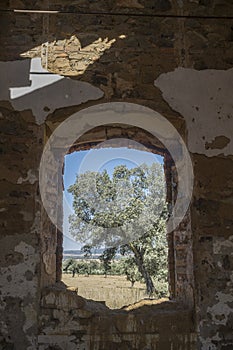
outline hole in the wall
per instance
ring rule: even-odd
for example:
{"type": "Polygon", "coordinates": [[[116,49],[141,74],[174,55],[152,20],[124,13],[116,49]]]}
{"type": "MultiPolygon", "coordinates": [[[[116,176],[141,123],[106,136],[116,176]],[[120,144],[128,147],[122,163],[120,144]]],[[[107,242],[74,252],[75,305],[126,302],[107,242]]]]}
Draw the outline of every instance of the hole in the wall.
{"type": "MultiPolygon", "coordinates": [[[[114,247],[115,251],[107,250],[102,245],[94,246],[85,250],[85,244],[75,243],[73,237],[66,238],[70,235],[67,222],[68,218],[66,212],[64,212],[65,221],[63,229],[63,270],[62,280],[68,285],[77,288],[78,294],[87,298],[106,302],[107,306],[111,308],[119,308],[123,306],[149,297],[157,299],[161,297],[172,297],[174,294],[174,271],[171,269],[174,264],[172,234],[166,237],[166,227],[162,233],[164,246],[159,248],[162,249],[159,256],[159,252],[152,253],[150,258],[147,257],[147,264],[156,264],[155,259],[159,257],[164,270],[157,271],[152,278],[155,289],[153,293],[149,292],[147,283],[135,261],[136,257],[131,249],[126,250],[125,255],[121,252],[123,244],[114,247]],[[168,284],[168,274],[170,283],[168,284]],[[116,298],[116,294],[121,297],[116,298]],[[83,245],[84,249],[81,251],[83,245]]],[[[118,150],[120,155],[128,152],[128,158],[133,152],[136,159],[136,163],[123,159],[122,164],[120,159],[112,159],[108,164],[102,164],[99,170],[103,171],[105,169],[109,173],[111,180],[115,166],[123,165],[128,170],[133,169],[140,163],[146,163],[146,152],[151,166],[153,162],[158,164],[162,170],[166,195],[165,202],[171,204],[174,200],[177,185],[175,178],[175,167],[173,166],[166,149],[157,140],[153,141],[144,135],[142,130],[136,130],[132,127],[115,125],[111,126],[96,128],[89,133],[84,142],[80,141],[71,147],[69,153],[65,156],[64,173],[64,179],[65,189],[67,189],[67,184],[72,185],[75,181],[75,173],[82,160],[91,152],[96,152],[92,159],[103,158],[103,153],[113,154],[113,158],[118,150]],[[132,144],[127,150],[127,147],[119,147],[119,135],[122,140],[136,140],[143,150],[136,149],[132,149],[132,144]],[[94,149],[92,148],[107,140],[111,139],[111,147],[94,149]],[[172,172],[174,172],[173,176],[173,180],[171,180],[172,172]],[[109,137],[112,133],[113,138],[109,137]]],[[[72,205],[72,197],[70,192],[70,205],[72,205]]],[[[58,258],[59,266],[62,258],[58,258]]],[[[67,207],[62,209],[67,212],[67,207]]],[[[61,266],[56,267],[61,269],[61,266]]]]}
{"type": "MultiPolygon", "coordinates": [[[[63,273],[62,280],[68,285],[78,288],[78,294],[88,299],[92,299],[106,302],[106,305],[112,308],[119,308],[127,304],[131,304],[149,296],[156,298],[163,297],[168,297],[167,268],[167,248],[166,227],[159,231],[154,230],[154,237],[148,231],[141,229],[141,234],[138,239],[134,239],[124,244],[106,248],[100,243],[94,246],[91,238],[89,245],[82,241],[82,237],[76,229],[72,230],[74,236],[79,242],[73,241],[67,229],[68,219],[67,210],[65,205],[64,210],[63,243],[63,273]],[[149,275],[146,281],[139,269],[143,267],[149,275]],[[152,295],[152,290],[147,290],[147,287],[155,289],[152,295]],[[138,259],[142,258],[141,264],[137,264],[138,259]],[[142,248],[146,251],[142,253],[142,248]],[[156,240],[156,233],[158,236],[156,240]]],[[[150,161],[145,159],[145,152],[118,148],[119,149],[96,150],[96,158],[107,151],[111,157],[117,157],[114,151],[118,151],[123,157],[113,159],[107,162],[99,169],[98,174],[102,177],[107,176],[108,180],[108,184],[116,184],[116,180],[115,171],[119,171],[120,176],[124,175],[124,171],[131,173],[140,168],[136,164],[128,160],[124,157],[130,157],[134,153],[139,163],[143,164],[151,176],[153,168],[161,168],[163,160],[159,158],[151,157],[150,161]]],[[[78,181],[70,178],[77,172],[77,164],[91,151],[79,151],[66,156],[64,181],[65,180],[65,189],[70,188],[68,183],[77,185],[78,181]]],[[[77,200],[77,196],[70,194],[72,197],[73,212],[69,217],[73,224],[77,220],[77,216],[74,211],[80,209],[80,201],[78,207],[77,200]]],[[[109,209],[107,201],[111,198],[111,192],[104,197],[104,201],[107,208],[102,211],[102,215],[109,209]]],[[[83,182],[82,174],[78,180],[83,182]]],[[[88,173],[85,173],[85,181],[88,177],[88,173]]],[[[106,215],[105,222],[110,221],[106,215]]],[[[162,179],[163,186],[166,179],[162,179]]],[[[147,191],[152,184],[150,182],[147,191]]],[[[137,191],[141,189],[139,185],[137,191]]]]}
{"type": "MultiPolygon", "coordinates": [[[[148,148],[149,152],[157,154],[164,157],[164,169],[166,180],[167,201],[170,213],[176,205],[176,199],[179,188],[182,184],[178,185],[178,171],[171,155],[166,148],[158,139],[147,131],[138,127],[124,124],[109,124],[100,126],[88,131],[83,135],[64,151],[58,151],[59,160],[56,172],[51,171],[51,179],[55,178],[56,189],[50,181],[51,193],[57,193],[56,196],[51,195],[52,205],[57,207],[56,211],[58,219],[58,227],[61,227],[60,223],[63,219],[62,206],[56,204],[62,203],[63,189],[64,157],[69,154],[86,150],[90,150],[103,142],[120,138],[135,141],[148,148]]],[[[172,231],[168,230],[167,238],[168,248],[168,265],[169,295],[170,299],[180,301],[189,308],[193,307],[193,276],[190,272],[192,268],[192,242],[190,224],[190,215],[188,210],[183,218],[182,222],[172,231]]],[[[42,257],[43,261],[41,275],[41,282],[42,286],[49,286],[62,280],[62,260],[63,250],[62,246],[63,238],[63,229],[59,230],[54,227],[54,230],[51,229],[47,214],[43,215],[43,237],[42,257]]],[[[114,146],[119,148],[119,143],[114,146]]]]}

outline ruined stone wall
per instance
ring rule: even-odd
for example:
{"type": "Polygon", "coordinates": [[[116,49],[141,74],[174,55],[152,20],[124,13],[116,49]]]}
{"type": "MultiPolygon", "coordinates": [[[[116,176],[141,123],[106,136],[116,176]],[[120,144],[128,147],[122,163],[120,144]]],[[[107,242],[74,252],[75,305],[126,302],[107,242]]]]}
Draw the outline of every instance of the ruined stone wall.
{"type": "Polygon", "coordinates": [[[8,102],[1,102],[1,213],[1,235],[0,239],[1,285],[0,319],[1,325],[0,348],[5,349],[6,344],[18,344],[18,349],[23,349],[30,344],[37,344],[37,322],[40,294],[39,290],[40,260],[40,217],[41,207],[39,202],[38,181],[38,169],[43,141],[43,135],[39,127],[35,125],[34,118],[29,111],[23,113],[15,111],[8,102]]]}
{"type": "Polygon", "coordinates": [[[1,25],[1,42],[0,65],[2,83],[0,91],[1,155],[1,210],[0,263],[1,267],[0,286],[0,349],[32,350],[63,349],[174,349],[228,350],[233,348],[232,275],[232,205],[233,183],[232,142],[233,118],[232,114],[233,64],[233,3],[227,0],[191,1],[155,1],[145,0],[83,1],[77,5],[77,1],[4,1],[0,3],[1,25]],[[62,285],[50,286],[56,282],[56,269],[55,265],[57,245],[57,229],[47,220],[41,204],[38,180],[38,170],[43,148],[51,132],[63,121],[74,113],[92,105],[115,101],[126,101],[149,107],[169,120],[183,137],[192,158],[195,179],[190,214],[174,235],[174,244],[181,248],[175,257],[180,264],[176,274],[181,292],[184,285],[189,294],[194,292],[194,306],[191,310],[185,308],[181,297],[181,304],[173,301],[163,305],[140,306],[132,310],[110,311],[98,303],[88,302],[80,298],[73,291],[66,291],[62,285]],[[57,11],[50,13],[13,12],[14,9],[35,9],[57,11]],[[39,76],[43,77],[38,88],[33,89],[33,85],[39,76]],[[181,249],[184,244],[189,248],[189,255],[181,249]],[[28,87],[26,93],[22,93],[19,87],[28,87]]]}

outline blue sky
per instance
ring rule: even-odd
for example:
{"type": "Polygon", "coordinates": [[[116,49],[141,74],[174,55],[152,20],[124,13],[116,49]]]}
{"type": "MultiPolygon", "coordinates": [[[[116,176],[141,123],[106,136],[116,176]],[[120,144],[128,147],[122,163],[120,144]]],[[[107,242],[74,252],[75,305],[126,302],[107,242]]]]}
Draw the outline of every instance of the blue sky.
{"type": "Polygon", "coordinates": [[[63,205],[64,211],[63,228],[64,242],[63,244],[64,250],[75,249],[80,249],[80,244],[75,242],[69,232],[69,226],[68,217],[73,213],[72,204],[73,199],[71,194],[67,192],[67,188],[75,182],[77,173],[83,173],[88,170],[91,171],[103,171],[105,168],[111,176],[115,166],[120,165],[126,165],[129,169],[144,163],[150,165],[155,162],[163,163],[163,157],[149,152],[126,148],[125,146],[121,148],[112,148],[92,149],[88,151],[84,151],[74,152],[65,156],[64,186],[64,192],[63,205]]]}

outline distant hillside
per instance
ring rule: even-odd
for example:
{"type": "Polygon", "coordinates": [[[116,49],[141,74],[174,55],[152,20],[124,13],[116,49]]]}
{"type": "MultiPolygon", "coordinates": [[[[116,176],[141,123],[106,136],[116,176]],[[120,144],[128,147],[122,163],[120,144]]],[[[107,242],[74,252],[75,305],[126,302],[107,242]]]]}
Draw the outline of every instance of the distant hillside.
{"type": "MultiPolygon", "coordinates": [[[[85,259],[84,254],[80,249],[76,250],[72,249],[74,250],[63,250],[63,260],[70,259],[70,258],[77,259],[85,259]]],[[[102,248],[98,249],[93,250],[92,255],[89,259],[98,259],[101,254],[103,253],[104,249],[102,248]]],[[[118,259],[122,257],[119,253],[117,253],[115,259],[118,259]]]]}
{"type": "MultiPolygon", "coordinates": [[[[84,254],[81,250],[81,245],[71,238],[65,235],[64,234],[63,241],[63,259],[73,258],[76,259],[82,259],[84,258],[84,254]]],[[[93,250],[92,254],[91,259],[98,259],[99,256],[103,253],[104,249],[102,248],[97,249],[97,248],[93,250]]],[[[120,258],[120,254],[117,254],[116,257],[117,259],[120,258]]]]}
{"type": "MultiPolygon", "coordinates": [[[[84,259],[84,253],[79,249],[77,250],[73,249],[71,250],[63,250],[63,259],[73,258],[76,259],[84,259]]],[[[91,259],[98,259],[101,254],[103,253],[104,249],[95,249],[92,254],[91,259]]]]}

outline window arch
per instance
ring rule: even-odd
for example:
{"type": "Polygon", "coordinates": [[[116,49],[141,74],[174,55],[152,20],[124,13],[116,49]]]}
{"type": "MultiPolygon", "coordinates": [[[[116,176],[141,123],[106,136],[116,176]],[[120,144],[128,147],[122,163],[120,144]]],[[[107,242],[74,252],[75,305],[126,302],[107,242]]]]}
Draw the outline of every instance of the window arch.
{"type": "MultiPolygon", "coordinates": [[[[51,181],[51,193],[57,191],[58,197],[58,202],[62,204],[62,194],[63,190],[62,177],[64,169],[63,167],[64,157],[66,153],[70,153],[81,150],[87,150],[106,140],[117,138],[125,138],[136,141],[140,143],[152,152],[164,156],[164,166],[167,188],[167,201],[172,209],[176,201],[178,185],[178,179],[176,167],[173,159],[171,155],[164,145],[154,136],[148,132],[136,126],[120,123],[111,123],[92,128],[73,143],[65,153],[60,152],[59,166],[58,167],[59,171],[55,174],[51,168],[51,179],[56,180],[57,188],[53,188],[51,181]]],[[[169,283],[170,295],[172,299],[180,300],[187,305],[193,305],[193,282],[192,259],[192,242],[189,211],[187,211],[185,217],[177,228],[168,234],[168,245],[169,249],[168,256],[169,283]]],[[[44,211],[43,216],[42,258],[43,264],[41,275],[41,280],[42,286],[49,285],[61,280],[62,256],[62,232],[51,223],[46,213],[44,211]]],[[[57,214],[61,221],[63,220],[62,206],[57,206],[57,196],[54,196],[56,203],[55,203],[57,214]]]]}

